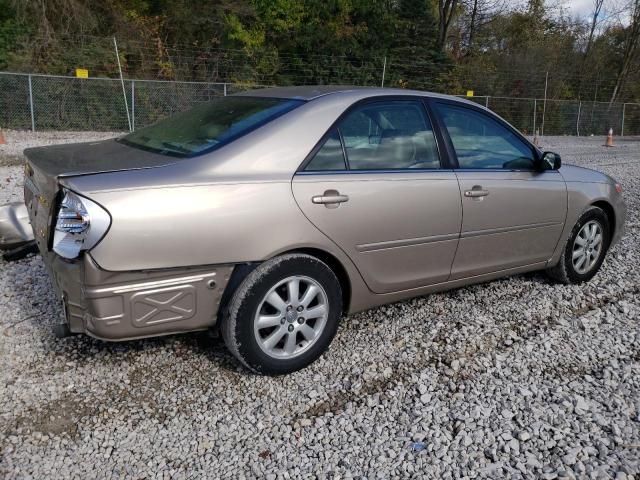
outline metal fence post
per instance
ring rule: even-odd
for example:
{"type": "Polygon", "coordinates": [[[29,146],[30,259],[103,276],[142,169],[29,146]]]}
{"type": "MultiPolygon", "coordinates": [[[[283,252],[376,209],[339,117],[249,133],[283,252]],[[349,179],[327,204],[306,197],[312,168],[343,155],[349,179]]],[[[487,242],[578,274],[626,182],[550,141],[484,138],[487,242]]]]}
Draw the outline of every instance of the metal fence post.
{"type": "Polygon", "coordinates": [[[131,80],[131,125],[132,131],[135,131],[135,80],[131,80]]]}
{"type": "Polygon", "coordinates": [[[489,97],[487,94],[485,101],[485,108],[488,108],[489,104],[489,97]]]}
{"type": "Polygon", "coordinates": [[[387,58],[385,55],[384,60],[382,74],[381,88],[384,88],[385,77],[386,73],[387,58]]]}
{"type": "Polygon", "coordinates": [[[131,117],[130,116],[124,81],[121,65],[117,44],[116,38],[114,35],[113,40],[119,71],[121,84],[122,86],[123,95],[125,106],[129,129],[129,131],[132,131],[131,117]]]}
{"type": "Polygon", "coordinates": [[[227,85],[226,81],[223,85],[223,92],[224,96],[227,96],[227,85]]]}
{"type": "Polygon", "coordinates": [[[581,101],[579,102],[578,111],[576,125],[576,130],[577,136],[580,136],[579,129],[580,118],[581,112],[581,103],[582,103],[581,101]]]}
{"type": "Polygon", "coordinates": [[[537,100],[538,99],[534,98],[533,115],[533,131],[534,135],[536,131],[536,122],[537,104],[537,100]]]}
{"type": "Polygon", "coordinates": [[[544,99],[543,108],[542,121],[541,132],[544,137],[544,129],[546,110],[547,95],[548,81],[548,72],[547,70],[545,78],[544,99]]]}
{"type": "Polygon", "coordinates": [[[32,80],[32,76],[28,75],[29,100],[30,105],[31,127],[32,132],[35,132],[35,127],[34,106],[33,99],[32,80]]]}
{"type": "Polygon", "coordinates": [[[626,103],[623,103],[622,114],[621,133],[620,137],[624,136],[624,131],[625,113],[626,103]]]}

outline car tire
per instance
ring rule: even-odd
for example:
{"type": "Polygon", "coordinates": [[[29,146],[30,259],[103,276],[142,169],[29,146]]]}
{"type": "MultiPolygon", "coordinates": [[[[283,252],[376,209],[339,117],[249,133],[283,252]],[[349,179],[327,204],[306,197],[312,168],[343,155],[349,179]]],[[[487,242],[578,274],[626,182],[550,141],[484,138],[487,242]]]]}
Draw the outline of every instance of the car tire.
{"type": "Polygon", "coordinates": [[[326,350],[334,337],[342,314],[342,292],[339,281],[331,268],[315,257],[304,254],[285,254],[262,263],[245,278],[235,291],[225,311],[221,324],[221,333],[227,347],[238,360],[253,372],[261,374],[276,375],[294,372],[311,364],[326,350]]]}
{"type": "Polygon", "coordinates": [[[555,266],[546,270],[548,275],[559,282],[567,284],[577,284],[591,280],[600,268],[609,247],[611,237],[609,220],[606,214],[601,208],[593,206],[587,209],[580,217],[573,228],[564,247],[560,260],[555,266]],[[593,246],[594,239],[589,240],[589,231],[592,227],[600,237],[596,252],[593,246]],[[584,264],[578,263],[585,257],[584,264]],[[587,251],[590,247],[592,251],[587,251]],[[595,257],[591,255],[597,253],[595,257]]]}

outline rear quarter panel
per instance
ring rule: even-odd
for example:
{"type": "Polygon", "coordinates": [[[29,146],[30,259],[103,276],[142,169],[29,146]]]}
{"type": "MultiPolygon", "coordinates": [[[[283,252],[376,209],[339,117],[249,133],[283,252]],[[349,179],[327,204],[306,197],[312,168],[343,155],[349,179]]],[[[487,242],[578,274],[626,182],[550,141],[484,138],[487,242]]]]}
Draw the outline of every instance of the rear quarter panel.
{"type": "Polygon", "coordinates": [[[326,246],[326,237],[319,234],[300,212],[292,197],[289,182],[265,182],[187,186],[93,194],[92,199],[105,206],[112,216],[112,224],[104,240],[90,252],[101,268],[118,271],[257,261],[268,258],[286,246],[294,247],[313,244],[326,246]]]}

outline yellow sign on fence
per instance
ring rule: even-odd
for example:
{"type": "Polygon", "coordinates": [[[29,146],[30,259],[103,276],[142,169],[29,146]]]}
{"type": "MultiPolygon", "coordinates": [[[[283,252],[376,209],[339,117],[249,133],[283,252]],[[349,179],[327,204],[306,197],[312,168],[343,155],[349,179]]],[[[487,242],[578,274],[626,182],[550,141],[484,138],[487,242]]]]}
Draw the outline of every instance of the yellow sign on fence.
{"type": "Polygon", "coordinates": [[[466,96],[469,97],[473,97],[474,95],[474,91],[472,90],[467,90],[466,96]]]}
{"type": "Polygon", "coordinates": [[[78,78],[89,78],[89,73],[88,69],[77,68],[75,71],[77,79],[78,78]]]}

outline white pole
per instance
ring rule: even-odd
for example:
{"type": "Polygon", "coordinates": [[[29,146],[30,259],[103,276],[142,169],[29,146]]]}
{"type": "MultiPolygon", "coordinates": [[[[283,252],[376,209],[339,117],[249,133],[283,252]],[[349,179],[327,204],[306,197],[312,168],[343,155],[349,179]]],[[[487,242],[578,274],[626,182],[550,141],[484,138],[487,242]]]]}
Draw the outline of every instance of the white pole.
{"type": "Polygon", "coordinates": [[[581,111],[581,100],[579,103],[577,118],[576,125],[576,130],[577,136],[580,136],[579,130],[579,126],[581,111]]]}
{"type": "Polygon", "coordinates": [[[543,106],[543,112],[541,130],[543,137],[544,135],[544,128],[546,109],[547,94],[548,80],[548,71],[546,72],[545,81],[544,99],[543,106]]]}
{"type": "Polygon", "coordinates": [[[533,131],[535,135],[536,129],[536,120],[537,100],[538,99],[534,98],[533,115],[533,131]]]}
{"type": "Polygon", "coordinates": [[[622,114],[621,134],[620,137],[624,136],[624,129],[625,113],[626,103],[623,103],[622,114]]]}
{"type": "Polygon", "coordinates": [[[123,94],[128,122],[129,129],[130,133],[132,130],[131,117],[130,119],[129,109],[126,91],[122,71],[121,64],[119,56],[116,38],[114,35],[113,39],[115,50],[118,65],[123,94]]]}
{"type": "Polygon", "coordinates": [[[383,89],[385,80],[386,68],[387,58],[385,55],[384,60],[383,66],[382,79],[381,86],[383,89]]]}
{"type": "Polygon", "coordinates": [[[134,131],[135,129],[135,80],[131,80],[131,130],[134,131]]]}
{"type": "Polygon", "coordinates": [[[30,74],[28,77],[29,98],[30,108],[31,120],[32,132],[35,132],[35,127],[34,106],[33,100],[32,81],[32,77],[30,74]]]}

